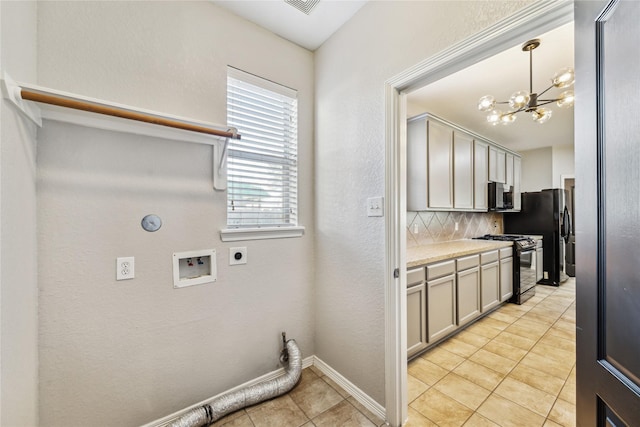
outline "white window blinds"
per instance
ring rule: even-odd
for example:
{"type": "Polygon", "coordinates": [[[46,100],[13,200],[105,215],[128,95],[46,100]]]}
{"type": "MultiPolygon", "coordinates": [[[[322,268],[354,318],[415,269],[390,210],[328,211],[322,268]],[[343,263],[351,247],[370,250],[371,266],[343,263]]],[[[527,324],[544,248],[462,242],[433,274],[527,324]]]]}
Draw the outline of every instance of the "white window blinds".
{"type": "Polygon", "coordinates": [[[238,129],[242,140],[229,140],[227,168],[227,226],[232,228],[251,227],[284,227],[297,225],[297,91],[288,88],[233,68],[229,67],[227,83],[227,124],[238,129]]]}

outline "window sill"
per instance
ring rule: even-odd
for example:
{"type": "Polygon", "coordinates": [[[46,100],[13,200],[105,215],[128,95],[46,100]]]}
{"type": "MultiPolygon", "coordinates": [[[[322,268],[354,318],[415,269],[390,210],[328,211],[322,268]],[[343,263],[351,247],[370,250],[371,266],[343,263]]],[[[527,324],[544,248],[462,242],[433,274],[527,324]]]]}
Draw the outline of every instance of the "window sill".
{"type": "Polygon", "coordinates": [[[294,227],[283,227],[261,228],[246,228],[226,229],[220,230],[220,237],[223,242],[228,242],[248,240],[276,239],[285,238],[291,238],[302,237],[306,228],[302,226],[296,226],[294,227]]]}

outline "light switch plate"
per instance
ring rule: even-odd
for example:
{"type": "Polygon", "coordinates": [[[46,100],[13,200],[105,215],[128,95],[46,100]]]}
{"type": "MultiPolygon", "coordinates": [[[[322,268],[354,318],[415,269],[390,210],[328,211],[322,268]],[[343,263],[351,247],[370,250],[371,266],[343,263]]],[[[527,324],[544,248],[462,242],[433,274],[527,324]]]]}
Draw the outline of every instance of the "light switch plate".
{"type": "Polygon", "coordinates": [[[384,198],[381,196],[377,197],[372,197],[367,199],[367,217],[382,217],[384,212],[384,198]]]}

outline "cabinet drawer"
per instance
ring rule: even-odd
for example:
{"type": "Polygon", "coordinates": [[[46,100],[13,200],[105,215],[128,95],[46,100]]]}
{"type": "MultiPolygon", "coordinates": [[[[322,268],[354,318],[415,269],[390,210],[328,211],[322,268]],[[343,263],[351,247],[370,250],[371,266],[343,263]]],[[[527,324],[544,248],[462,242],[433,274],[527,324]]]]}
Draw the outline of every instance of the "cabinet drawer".
{"type": "Polygon", "coordinates": [[[513,256],[513,247],[506,247],[508,248],[504,248],[500,249],[500,259],[508,258],[513,256]]]}
{"type": "Polygon", "coordinates": [[[498,250],[488,252],[484,253],[481,254],[481,263],[482,265],[497,261],[498,261],[499,254],[498,256],[498,250]]]}
{"type": "Polygon", "coordinates": [[[430,265],[426,267],[427,273],[427,280],[431,280],[439,278],[448,275],[455,273],[455,260],[451,260],[449,261],[443,262],[436,264],[430,265]]]}
{"type": "Polygon", "coordinates": [[[457,259],[457,269],[458,271],[462,271],[471,268],[476,267],[479,265],[480,259],[479,255],[475,254],[477,255],[473,255],[457,259]]]}
{"type": "Polygon", "coordinates": [[[425,278],[425,269],[421,267],[416,269],[410,270],[407,271],[407,287],[408,287],[419,284],[423,282],[425,278]]]}

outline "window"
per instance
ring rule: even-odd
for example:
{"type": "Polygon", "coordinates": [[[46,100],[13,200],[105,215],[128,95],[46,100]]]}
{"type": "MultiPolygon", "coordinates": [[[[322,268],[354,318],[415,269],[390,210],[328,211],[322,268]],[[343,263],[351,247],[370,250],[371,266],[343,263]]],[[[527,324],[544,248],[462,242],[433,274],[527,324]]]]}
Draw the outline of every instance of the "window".
{"type": "Polygon", "coordinates": [[[297,227],[297,91],[288,88],[233,68],[229,67],[227,82],[227,123],[239,130],[242,140],[229,140],[227,167],[227,227],[232,228],[254,228],[297,227]]]}

